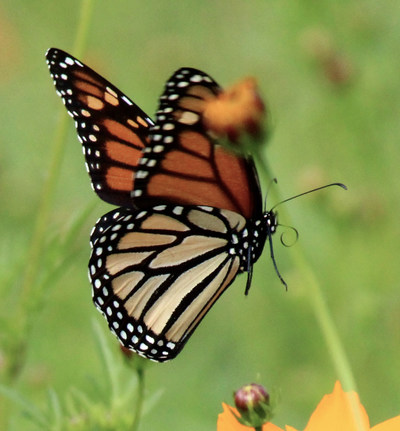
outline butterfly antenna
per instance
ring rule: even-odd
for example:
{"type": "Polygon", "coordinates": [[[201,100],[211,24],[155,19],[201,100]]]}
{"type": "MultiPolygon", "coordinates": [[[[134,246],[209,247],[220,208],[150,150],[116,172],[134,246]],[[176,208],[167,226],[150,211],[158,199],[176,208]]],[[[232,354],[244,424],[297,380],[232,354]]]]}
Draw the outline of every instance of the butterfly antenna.
{"type": "Polygon", "coordinates": [[[273,184],[277,184],[277,182],[278,182],[276,178],[273,178],[270,182],[267,188],[267,190],[265,194],[264,205],[263,213],[267,211],[266,206],[267,202],[267,198],[269,194],[270,189],[273,184]]]}
{"type": "Polygon", "coordinates": [[[296,195],[286,199],[273,206],[270,211],[273,211],[275,208],[284,203],[305,195],[333,186],[338,186],[344,189],[345,190],[347,190],[347,188],[344,184],[340,183],[332,183],[323,186],[312,189],[302,193],[296,195]]]}
{"type": "Polygon", "coordinates": [[[284,236],[286,232],[283,232],[280,236],[280,240],[282,245],[286,247],[290,247],[296,243],[299,237],[299,233],[297,229],[292,226],[285,225],[281,224],[278,225],[281,227],[283,227],[289,229],[293,231],[295,235],[295,238],[293,242],[289,244],[284,240],[284,236]]]}

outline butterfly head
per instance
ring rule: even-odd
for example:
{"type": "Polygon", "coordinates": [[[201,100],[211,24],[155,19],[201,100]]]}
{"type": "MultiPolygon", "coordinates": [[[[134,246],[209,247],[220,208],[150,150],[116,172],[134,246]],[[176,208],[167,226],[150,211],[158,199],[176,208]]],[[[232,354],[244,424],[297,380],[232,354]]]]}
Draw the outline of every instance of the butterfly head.
{"type": "Polygon", "coordinates": [[[277,212],[271,210],[264,213],[262,218],[262,222],[265,226],[266,232],[267,232],[267,236],[275,233],[277,229],[278,225],[278,221],[277,212]]]}
{"type": "Polygon", "coordinates": [[[266,240],[272,236],[276,231],[278,226],[277,213],[274,211],[265,211],[259,219],[250,221],[247,229],[245,234],[247,237],[247,231],[250,238],[247,242],[249,243],[250,255],[246,257],[246,262],[248,267],[251,266],[258,260],[262,253],[266,240]]]}

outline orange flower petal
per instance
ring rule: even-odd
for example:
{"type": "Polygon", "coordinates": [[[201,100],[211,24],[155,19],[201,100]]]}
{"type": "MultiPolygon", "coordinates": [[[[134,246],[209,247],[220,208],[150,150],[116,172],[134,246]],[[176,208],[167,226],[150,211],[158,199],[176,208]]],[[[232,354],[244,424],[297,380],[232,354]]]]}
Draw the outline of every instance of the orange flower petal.
{"type": "Polygon", "coordinates": [[[367,431],[370,430],[368,416],[364,408],[360,402],[358,395],[353,391],[349,392],[344,392],[339,381],[337,381],[332,394],[325,395],[312,415],[304,431],[335,431],[339,430],[350,431],[359,431],[355,419],[355,412],[359,411],[361,425],[362,429],[367,431]]]}
{"type": "Polygon", "coordinates": [[[393,418],[385,421],[371,428],[371,431],[396,431],[400,430],[400,416],[397,416],[393,418]]]}
{"type": "Polygon", "coordinates": [[[218,136],[222,136],[227,135],[230,140],[235,141],[243,133],[247,133],[254,136],[259,134],[261,130],[261,124],[265,114],[265,107],[258,90],[256,82],[254,78],[244,78],[243,80],[221,92],[218,96],[206,102],[203,114],[203,120],[206,128],[218,136]]]}
{"type": "MultiPolygon", "coordinates": [[[[400,431],[400,415],[392,418],[370,428],[368,415],[360,402],[358,395],[353,391],[349,392],[344,392],[339,381],[337,381],[332,393],[324,396],[312,415],[304,431],[358,431],[362,430],[369,431],[400,431]],[[357,427],[355,420],[355,414],[359,414],[360,424],[361,428],[357,427]]],[[[224,412],[218,416],[217,431],[248,431],[252,429],[239,423],[232,412],[233,411],[238,414],[237,410],[223,403],[224,412]]],[[[262,431],[284,431],[270,422],[263,425],[262,431]]],[[[297,431],[296,429],[286,424],[285,431],[297,431]]]]}
{"type": "MultiPolygon", "coordinates": [[[[270,422],[267,423],[262,426],[262,431],[285,431],[270,422]]],[[[294,431],[296,431],[295,429],[294,431]]]]}
{"type": "MultiPolygon", "coordinates": [[[[228,406],[227,404],[223,403],[222,404],[224,412],[218,415],[217,427],[217,431],[249,431],[252,429],[247,426],[240,424],[232,412],[231,409],[238,414],[237,410],[228,406]]],[[[276,426],[269,422],[262,426],[262,431],[285,431],[280,428],[276,426]]]]}
{"type": "Polygon", "coordinates": [[[229,406],[222,402],[223,409],[223,413],[218,414],[217,427],[217,431],[249,431],[249,428],[239,423],[231,411],[229,406]]]}

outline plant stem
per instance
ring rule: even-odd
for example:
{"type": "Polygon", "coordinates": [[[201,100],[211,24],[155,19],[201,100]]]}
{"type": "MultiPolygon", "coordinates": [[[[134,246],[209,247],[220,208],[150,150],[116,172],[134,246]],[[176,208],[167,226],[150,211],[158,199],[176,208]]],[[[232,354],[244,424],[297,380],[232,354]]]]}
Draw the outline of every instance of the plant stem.
{"type": "MultiPolygon", "coordinates": [[[[58,120],[54,136],[51,159],[49,170],[43,186],[40,203],[37,212],[33,234],[27,258],[26,270],[23,277],[21,294],[22,300],[22,313],[28,311],[27,302],[29,302],[30,292],[40,268],[40,260],[44,246],[47,228],[49,223],[51,212],[51,204],[54,194],[66,144],[67,116],[63,111],[58,120]]],[[[83,0],[82,3],[74,47],[74,50],[81,54],[86,43],[94,0],[83,0]]]]}
{"type": "MultiPolygon", "coordinates": [[[[66,116],[62,115],[59,119],[56,129],[51,162],[47,177],[44,183],[41,195],[41,200],[37,212],[33,234],[26,262],[26,269],[23,277],[21,294],[22,300],[22,309],[23,317],[27,318],[26,314],[29,310],[30,293],[40,268],[40,260],[44,247],[45,234],[49,223],[50,215],[51,202],[57,182],[57,178],[60,168],[65,145],[66,125],[66,116]]],[[[26,320],[23,329],[26,330],[26,320]]]]}
{"type": "Polygon", "coordinates": [[[134,420],[132,424],[131,431],[138,431],[140,422],[142,415],[142,411],[144,398],[145,380],[145,365],[142,358],[137,358],[138,364],[136,368],[137,376],[138,379],[137,396],[134,415],[134,420]]]}
{"type": "MultiPolygon", "coordinates": [[[[37,298],[32,299],[32,295],[37,292],[32,291],[41,266],[40,262],[44,251],[46,234],[51,216],[51,205],[57,183],[66,143],[67,117],[63,112],[58,121],[51,151],[50,164],[43,186],[37,211],[31,240],[25,261],[25,270],[21,278],[20,302],[15,319],[18,330],[14,331],[20,336],[9,341],[8,366],[4,376],[6,384],[11,386],[15,383],[24,367],[26,359],[27,343],[31,326],[35,320],[32,309],[37,302],[37,298]]],[[[86,43],[94,0],[82,0],[75,43],[75,50],[81,54],[86,43]]],[[[0,396],[0,429],[7,429],[8,420],[11,410],[2,408],[10,403],[0,396]]]]}
{"type": "MultiPolygon", "coordinates": [[[[30,247],[28,251],[26,269],[23,277],[21,293],[22,301],[22,313],[25,314],[29,309],[28,305],[30,296],[30,292],[34,283],[40,267],[40,259],[43,252],[47,228],[49,223],[51,212],[51,204],[55,191],[66,144],[67,118],[63,111],[59,117],[54,135],[50,165],[47,176],[44,183],[41,195],[41,200],[37,211],[34,229],[30,247]]],[[[83,0],[79,20],[75,43],[74,42],[75,50],[81,52],[86,43],[93,4],[93,0],[83,0]]],[[[27,329],[27,323],[25,318],[25,323],[22,329],[27,329]]]]}
{"type": "MultiPolygon", "coordinates": [[[[329,350],[331,359],[337,375],[345,390],[353,390],[357,391],[356,384],[348,358],[337,331],[335,324],[325,300],[320,284],[312,268],[307,262],[304,251],[298,243],[291,251],[291,255],[297,268],[301,274],[303,283],[305,287],[308,300],[321,331],[326,344],[329,350]]],[[[267,179],[267,184],[270,184],[273,178],[272,172],[265,158],[260,151],[257,155],[257,159],[260,163],[261,172],[267,179]]],[[[351,406],[354,416],[357,429],[361,430],[361,418],[359,408],[356,403],[351,402],[351,406]]],[[[282,205],[279,211],[281,216],[285,219],[285,224],[292,225],[288,214],[282,205]]],[[[274,196],[275,202],[279,202],[283,199],[279,196],[278,187],[274,186],[270,191],[274,196]]]]}
{"type": "Polygon", "coordinates": [[[80,11],[79,21],[74,43],[73,50],[75,56],[80,57],[83,55],[87,43],[87,39],[89,32],[94,4],[95,0],[82,0],[82,5],[80,11]]]}

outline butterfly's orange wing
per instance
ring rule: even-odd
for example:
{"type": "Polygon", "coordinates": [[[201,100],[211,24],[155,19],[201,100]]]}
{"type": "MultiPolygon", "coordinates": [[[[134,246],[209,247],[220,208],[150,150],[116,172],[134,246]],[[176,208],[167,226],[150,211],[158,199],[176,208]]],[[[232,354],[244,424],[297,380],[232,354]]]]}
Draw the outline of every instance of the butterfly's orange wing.
{"type": "Polygon", "coordinates": [[[149,142],[149,129],[153,124],[152,120],[135,104],[114,86],[90,68],[69,54],[61,50],[52,48],[46,54],[47,61],[57,92],[61,97],[69,113],[75,121],[78,136],[83,148],[86,161],[86,168],[91,178],[93,189],[105,201],[117,205],[132,206],[131,192],[135,187],[135,175],[139,161],[143,154],[143,150],[149,142]]]}

